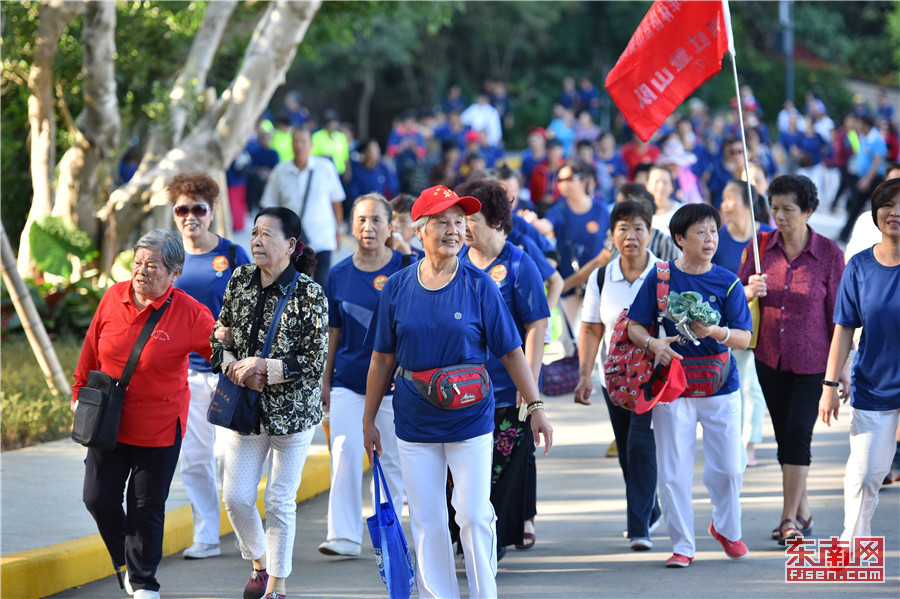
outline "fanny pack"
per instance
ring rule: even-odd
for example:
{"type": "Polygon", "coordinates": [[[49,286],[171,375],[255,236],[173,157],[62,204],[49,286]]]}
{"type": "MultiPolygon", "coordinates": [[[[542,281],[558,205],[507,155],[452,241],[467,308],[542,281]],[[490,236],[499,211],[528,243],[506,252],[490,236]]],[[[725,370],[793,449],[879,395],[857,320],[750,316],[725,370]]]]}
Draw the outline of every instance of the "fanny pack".
{"type": "Polygon", "coordinates": [[[456,410],[470,407],[481,402],[489,395],[490,387],[490,380],[484,364],[458,364],[450,366],[421,371],[411,371],[402,367],[399,368],[399,375],[411,381],[419,393],[431,404],[441,409],[448,410],[456,410]]]}
{"type": "Polygon", "coordinates": [[[715,395],[722,387],[728,378],[731,366],[730,351],[726,351],[719,354],[699,357],[686,357],[681,360],[686,379],[686,386],[683,397],[703,397],[715,395]]]}

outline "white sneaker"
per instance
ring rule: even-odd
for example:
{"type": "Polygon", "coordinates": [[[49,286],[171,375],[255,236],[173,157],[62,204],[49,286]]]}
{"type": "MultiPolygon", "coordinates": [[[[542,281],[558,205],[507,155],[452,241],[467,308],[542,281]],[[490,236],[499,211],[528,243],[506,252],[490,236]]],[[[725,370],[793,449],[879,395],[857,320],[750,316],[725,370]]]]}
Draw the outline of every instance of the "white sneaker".
{"type": "Polygon", "coordinates": [[[636,537],[631,539],[630,547],[636,551],[640,551],[652,549],[653,544],[649,538],[643,537],[636,537]]]}
{"type": "Polygon", "coordinates": [[[160,599],[160,594],[156,591],[149,590],[143,589],[139,589],[135,591],[134,596],[135,599],[160,599]]]}
{"type": "Polygon", "coordinates": [[[188,559],[202,559],[221,555],[219,544],[194,543],[192,546],[184,550],[182,554],[183,558],[188,559]]]}
{"type": "Polygon", "coordinates": [[[320,544],[318,548],[319,552],[326,555],[339,556],[359,556],[361,552],[361,544],[344,539],[328,540],[320,544]]]}

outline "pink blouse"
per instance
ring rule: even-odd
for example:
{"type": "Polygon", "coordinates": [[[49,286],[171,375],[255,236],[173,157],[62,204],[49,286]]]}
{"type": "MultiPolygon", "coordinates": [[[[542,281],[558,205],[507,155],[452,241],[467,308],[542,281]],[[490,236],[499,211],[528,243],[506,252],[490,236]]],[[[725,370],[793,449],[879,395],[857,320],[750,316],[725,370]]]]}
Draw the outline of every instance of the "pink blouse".
{"type": "MultiPolygon", "coordinates": [[[[843,253],[835,242],[820,235],[810,228],[810,238],[805,248],[792,260],[788,259],[782,236],[777,230],[769,234],[767,242],[762,251],[761,272],[767,275],[767,296],[760,299],[760,331],[754,352],[757,359],[771,368],[800,374],[824,373],[834,327],[833,317],[839,283],[845,266],[843,253]]],[[[747,252],[752,252],[752,244],[748,244],[738,274],[743,284],[747,284],[750,276],[755,273],[754,262],[747,252]]]]}

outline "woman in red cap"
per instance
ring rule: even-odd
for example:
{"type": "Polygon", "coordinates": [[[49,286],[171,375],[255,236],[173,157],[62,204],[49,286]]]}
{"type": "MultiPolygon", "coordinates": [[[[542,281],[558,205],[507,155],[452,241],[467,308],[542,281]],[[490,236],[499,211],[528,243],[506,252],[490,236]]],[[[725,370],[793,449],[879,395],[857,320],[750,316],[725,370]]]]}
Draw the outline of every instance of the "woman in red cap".
{"type": "Polygon", "coordinates": [[[394,417],[402,471],[407,493],[417,565],[418,597],[459,598],[445,499],[446,473],[449,466],[455,485],[451,500],[461,532],[470,597],[496,597],[496,518],[490,499],[494,406],[493,390],[484,365],[491,356],[498,356],[528,405],[536,444],[543,433],[546,454],[552,444],[552,429],[544,415],[534,378],[521,347],[522,339],[494,281],[476,266],[458,260],[466,228],[466,216],[480,212],[480,202],[472,197],[461,197],[441,185],[424,190],[412,208],[413,223],[426,255],[420,262],[389,277],[382,290],[369,331],[374,349],[368,375],[363,423],[364,443],[371,462],[373,451],[380,455],[382,448],[375,418],[396,361],[401,365],[394,393],[394,417]],[[438,369],[455,372],[446,385],[438,369]]]}

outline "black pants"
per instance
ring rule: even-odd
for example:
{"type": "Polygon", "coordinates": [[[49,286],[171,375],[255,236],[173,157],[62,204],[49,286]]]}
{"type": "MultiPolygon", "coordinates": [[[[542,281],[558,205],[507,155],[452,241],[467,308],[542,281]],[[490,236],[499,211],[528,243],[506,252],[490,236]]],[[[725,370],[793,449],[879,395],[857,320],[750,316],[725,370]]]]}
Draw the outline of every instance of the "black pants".
{"type": "Polygon", "coordinates": [[[810,375],[804,375],[771,368],[756,359],[758,379],[772,420],[777,444],[777,456],[780,464],[807,466],[811,464],[811,445],[812,433],[818,414],[818,407],[822,389],[821,381],[824,377],[824,372],[810,375]]]}
{"type": "Polygon", "coordinates": [[[613,404],[605,387],[601,387],[608,410],[618,452],[618,460],[626,483],[627,525],[629,538],[650,538],[649,527],[660,517],[661,512],[657,496],[657,470],[655,437],[652,428],[652,411],[640,415],[613,404]]]}
{"type": "Polygon", "coordinates": [[[101,536],[116,568],[126,564],[132,589],[160,590],[155,574],[162,557],[162,550],[166,501],[181,448],[181,425],[179,421],[176,430],[174,444],[166,447],[143,447],[118,443],[113,450],[105,451],[88,448],[83,493],[83,501],[96,522],[101,536]],[[122,507],[124,494],[126,509],[122,507]]]}

